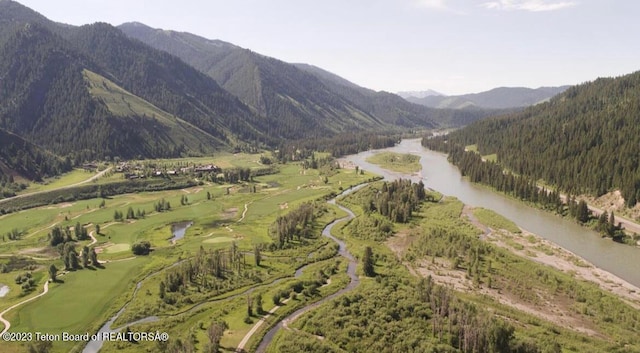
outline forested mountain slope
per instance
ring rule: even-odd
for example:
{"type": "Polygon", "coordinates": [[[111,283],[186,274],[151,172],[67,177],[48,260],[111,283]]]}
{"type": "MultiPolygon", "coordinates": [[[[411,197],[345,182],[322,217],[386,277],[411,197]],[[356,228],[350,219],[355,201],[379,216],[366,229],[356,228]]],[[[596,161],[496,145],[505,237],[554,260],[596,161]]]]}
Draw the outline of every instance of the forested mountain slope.
{"type": "Polygon", "coordinates": [[[559,87],[542,87],[535,89],[520,87],[501,87],[483,92],[470,94],[449,96],[437,95],[432,95],[420,98],[412,97],[406,99],[411,102],[435,108],[450,109],[462,109],[475,107],[489,109],[504,109],[521,107],[525,107],[543,102],[560,93],[566,90],[570,86],[561,86],[559,87]]]}
{"type": "Polygon", "coordinates": [[[271,142],[275,136],[270,136],[268,123],[253,114],[249,108],[211,79],[175,57],[149,47],[124,35],[121,31],[107,24],[98,24],[76,27],[54,23],[16,2],[2,0],[0,7],[0,126],[60,155],[68,155],[77,161],[110,156],[131,157],[159,157],[206,153],[218,148],[271,142]],[[114,108],[116,99],[124,103],[129,109],[114,108]]]}
{"type": "Polygon", "coordinates": [[[477,144],[479,152],[483,155],[497,153],[498,161],[518,174],[523,174],[558,186],[567,192],[600,195],[615,189],[620,189],[627,205],[632,207],[640,198],[640,71],[632,74],[616,78],[603,78],[571,88],[547,103],[528,108],[523,112],[477,122],[465,128],[434,140],[433,145],[438,141],[448,140],[448,143],[464,145],[477,144]]]}
{"type": "Polygon", "coordinates": [[[177,56],[214,79],[224,88],[235,95],[277,129],[276,133],[291,138],[298,138],[320,133],[324,134],[350,130],[373,129],[385,127],[384,123],[376,116],[331,91],[315,77],[291,65],[276,59],[267,57],[222,41],[211,40],[190,34],[151,28],[139,23],[127,23],[118,27],[126,34],[156,48],[177,56]]]}
{"type": "Polygon", "coordinates": [[[1,129],[0,130],[0,181],[4,179],[8,180],[20,177],[32,180],[40,180],[45,177],[52,176],[71,169],[71,162],[58,157],[46,151],[16,135],[1,129]]]}
{"type": "Polygon", "coordinates": [[[215,79],[220,85],[238,97],[273,124],[282,125],[282,129],[289,129],[293,126],[310,126],[321,131],[339,132],[354,129],[374,129],[400,127],[460,126],[493,113],[477,110],[466,111],[442,110],[433,109],[408,102],[394,94],[375,91],[361,87],[337,75],[308,64],[291,64],[253,52],[219,40],[210,40],[192,34],[151,28],[141,23],[127,23],[119,26],[123,32],[156,48],[173,54],[215,79]]]}

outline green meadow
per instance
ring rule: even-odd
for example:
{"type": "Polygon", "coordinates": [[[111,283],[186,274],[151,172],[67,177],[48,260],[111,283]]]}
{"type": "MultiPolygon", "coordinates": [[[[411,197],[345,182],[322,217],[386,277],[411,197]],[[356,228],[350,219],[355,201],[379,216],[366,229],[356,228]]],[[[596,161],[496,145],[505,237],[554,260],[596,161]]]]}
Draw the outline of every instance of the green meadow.
{"type": "MultiPolygon", "coordinates": [[[[0,283],[8,285],[10,290],[0,301],[0,311],[39,294],[49,277],[48,268],[53,263],[58,269],[58,282],[49,284],[49,293],[10,311],[3,316],[11,322],[11,331],[25,331],[57,334],[63,331],[75,334],[93,333],[126,303],[131,302],[117,323],[121,324],[148,314],[162,315],[155,327],[173,327],[172,336],[177,337],[219,311],[218,302],[223,300],[229,309],[222,314],[236,333],[224,338],[227,344],[236,344],[253,325],[245,323],[246,298],[225,299],[251,288],[265,293],[264,309],[272,308],[271,291],[292,283],[294,270],[302,265],[334,256],[336,251],[319,235],[323,225],[344,215],[338,208],[327,207],[314,230],[314,236],[289,249],[272,251],[265,247],[272,241],[267,230],[277,217],[286,214],[305,202],[319,199],[370,179],[370,174],[357,174],[352,170],[335,170],[325,178],[318,170],[303,169],[299,164],[278,165],[280,172],[255,178],[251,181],[233,185],[205,182],[187,189],[137,193],[55,204],[0,216],[0,264],[13,266],[18,258],[25,263],[0,275],[0,283]],[[213,297],[204,294],[194,296],[199,302],[158,306],[158,285],[172,265],[193,256],[200,250],[228,249],[233,243],[244,253],[245,271],[259,275],[265,282],[253,284],[247,280],[230,280],[228,289],[213,297]],[[78,223],[97,239],[73,240],[78,255],[84,246],[94,247],[102,268],[89,267],[66,272],[59,251],[49,245],[49,234],[54,227],[73,228],[78,223]],[[22,294],[20,286],[14,282],[16,275],[31,272],[35,283],[32,292],[22,294]],[[193,222],[183,237],[172,244],[172,224],[187,221],[193,222]],[[148,241],[153,251],[147,256],[134,255],[130,248],[140,241],[148,241]],[[264,247],[261,266],[257,268],[252,251],[257,244],[264,247]],[[133,219],[114,220],[115,212],[126,214],[130,208],[140,216],[133,219]],[[163,200],[171,205],[170,211],[156,212],[155,204],[163,200]],[[21,236],[15,240],[9,239],[7,234],[17,229],[21,236]],[[143,279],[140,290],[134,295],[135,284],[143,279]],[[179,316],[185,321],[176,325],[174,314],[179,316]],[[277,285],[269,286],[274,281],[280,281],[277,285]]],[[[260,168],[260,155],[238,154],[221,154],[214,157],[145,161],[162,165],[213,164],[223,167],[260,168]]],[[[70,185],[90,175],[82,171],[74,171],[60,178],[57,185],[70,185]]],[[[54,342],[52,352],[64,352],[81,349],[84,344],[54,342]]],[[[0,351],[25,351],[27,347],[21,344],[0,342],[0,351]]],[[[105,345],[103,351],[118,350],[119,344],[105,345]]],[[[104,177],[111,180],[122,177],[117,172],[104,177]]],[[[305,276],[314,277],[312,266],[305,276]]],[[[148,350],[156,347],[149,342],[148,350]]]]}
{"type": "Polygon", "coordinates": [[[382,166],[383,168],[399,172],[408,173],[414,173],[419,172],[422,168],[420,162],[420,156],[409,154],[401,154],[393,152],[379,152],[366,159],[368,162],[382,166]]]}

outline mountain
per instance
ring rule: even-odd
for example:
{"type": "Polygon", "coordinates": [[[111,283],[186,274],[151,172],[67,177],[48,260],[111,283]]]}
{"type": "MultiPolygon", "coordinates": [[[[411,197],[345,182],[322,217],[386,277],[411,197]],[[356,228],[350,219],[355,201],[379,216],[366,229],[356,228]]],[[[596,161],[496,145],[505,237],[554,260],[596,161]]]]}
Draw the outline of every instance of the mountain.
{"type": "MultiPolygon", "coordinates": [[[[7,180],[17,178],[21,178],[31,180],[41,180],[46,177],[57,175],[71,169],[71,163],[27,141],[19,136],[2,129],[0,129],[0,180],[7,180]]],[[[1,189],[5,185],[0,185],[1,189]]]]}
{"type": "Polygon", "coordinates": [[[4,0],[0,4],[0,127],[61,155],[70,155],[78,160],[118,156],[127,158],[175,156],[210,152],[217,148],[234,146],[252,141],[256,145],[273,139],[267,135],[268,125],[235,97],[220,87],[215,81],[176,58],[131,39],[112,26],[101,23],[79,27],[56,24],[15,2],[4,0]]]}
{"type": "Polygon", "coordinates": [[[125,23],[118,27],[126,34],[151,46],[177,56],[194,67],[212,77],[224,88],[232,93],[288,136],[305,137],[305,133],[294,133],[302,126],[308,126],[321,135],[358,129],[380,129],[434,127],[457,121],[474,120],[489,114],[476,111],[464,113],[465,118],[459,118],[460,112],[434,110],[404,101],[401,97],[390,93],[373,91],[359,86],[332,73],[308,64],[291,64],[253,52],[223,41],[206,39],[192,34],[152,28],[140,23],[125,23]]]}
{"type": "Polygon", "coordinates": [[[302,138],[313,132],[320,135],[350,130],[383,128],[384,124],[380,119],[332,92],[315,77],[291,65],[276,59],[267,57],[222,41],[212,40],[185,33],[150,28],[140,23],[127,23],[118,27],[125,33],[153,47],[177,56],[194,67],[208,75],[250,107],[258,114],[266,119],[273,128],[275,133],[290,138],[302,138]]]}
{"type": "Polygon", "coordinates": [[[502,110],[473,108],[456,110],[452,109],[435,109],[408,102],[398,95],[383,91],[379,92],[356,85],[332,73],[311,65],[303,64],[294,64],[299,68],[315,75],[331,90],[373,113],[384,117],[387,123],[398,126],[413,127],[423,125],[422,116],[427,116],[440,127],[460,127],[480,119],[502,113],[502,110]]]}
{"type": "Polygon", "coordinates": [[[562,86],[558,87],[542,87],[534,89],[519,87],[502,87],[479,93],[453,96],[431,95],[424,97],[406,97],[407,101],[435,108],[463,109],[472,107],[491,109],[504,109],[525,107],[543,102],[560,93],[566,90],[570,86],[562,86]]]}
{"type": "Polygon", "coordinates": [[[411,98],[418,98],[418,99],[427,97],[432,96],[445,96],[442,93],[429,89],[425,91],[403,91],[397,92],[397,95],[401,96],[401,97],[406,99],[411,98]]]}
{"type": "Polygon", "coordinates": [[[640,198],[640,71],[623,77],[613,78],[603,78],[568,89],[548,102],[531,107],[521,112],[498,118],[488,119],[474,123],[441,139],[447,139],[450,145],[456,144],[462,146],[476,144],[481,155],[496,153],[500,163],[515,173],[528,176],[535,180],[543,179],[546,183],[557,186],[569,193],[588,193],[598,196],[614,190],[620,190],[628,206],[633,207],[640,198]]]}

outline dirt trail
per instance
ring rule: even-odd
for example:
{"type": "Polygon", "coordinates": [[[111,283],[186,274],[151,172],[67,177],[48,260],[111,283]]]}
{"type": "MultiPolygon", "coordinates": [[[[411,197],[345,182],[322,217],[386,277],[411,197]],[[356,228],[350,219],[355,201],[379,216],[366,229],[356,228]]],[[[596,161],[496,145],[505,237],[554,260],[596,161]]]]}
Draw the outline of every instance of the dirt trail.
{"type": "Polygon", "coordinates": [[[5,328],[4,329],[0,334],[1,335],[7,332],[11,326],[10,322],[3,317],[4,315],[13,309],[21,305],[34,300],[38,298],[47,294],[49,287],[49,282],[47,281],[44,285],[44,291],[41,293],[35,296],[20,302],[11,306],[0,313],[0,322],[4,323],[5,328]]]}
{"type": "Polygon", "coordinates": [[[62,187],[50,190],[46,190],[33,192],[19,195],[13,197],[2,199],[1,198],[0,203],[6,202],[10,200],[21,198],[34,195],[51,192],[56,190],[60,190],[67,189],[79,186],[84,184],[89,183],[101,177],[112,169],[112,167],[110,167],[83,181],[62,187]]]}

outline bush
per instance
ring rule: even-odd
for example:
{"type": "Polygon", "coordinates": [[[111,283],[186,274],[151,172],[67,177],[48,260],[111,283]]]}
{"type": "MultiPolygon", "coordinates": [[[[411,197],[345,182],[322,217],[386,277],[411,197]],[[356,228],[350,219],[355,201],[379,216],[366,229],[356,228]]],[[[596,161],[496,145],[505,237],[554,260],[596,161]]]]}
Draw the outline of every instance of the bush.
{"type": "Polygon", "coordinates": [[[151,244],[147,241],[141,241],[141,242],[133,244],[132,249],[133,254],[136,255],[148,255],[151,249],[151,244]]]}

